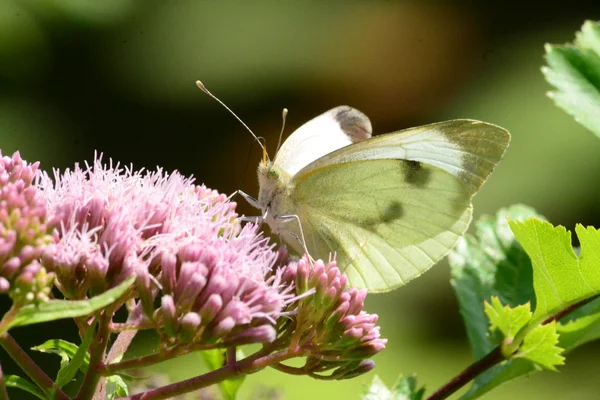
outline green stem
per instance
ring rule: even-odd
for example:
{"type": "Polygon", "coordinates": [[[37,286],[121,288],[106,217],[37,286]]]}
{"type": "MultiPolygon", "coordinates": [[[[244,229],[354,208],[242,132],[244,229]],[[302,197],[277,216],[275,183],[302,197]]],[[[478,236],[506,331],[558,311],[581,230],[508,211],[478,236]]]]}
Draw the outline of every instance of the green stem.
{"type": "Polygon", "coordinates": [[[227,365],[217,370],[212,371],[203,375],[162,387],[124,398],[121,400],[159,400],[171,398],[175,396],[195,391],[219,382],[239,376],[254,373],[266,367],[297,356],[301,354],[284,350],[279,352],[260,357],[260,352],[244,359],[231,365],[227,365]]]}
{"type": "MultiPolygon", "coordinates": [[[[39,367],[7,332],[0,337],[0,344],[10,356],[19,366],[33,381],[40,388],[47,394],[51,392],[55,386],[53,380],[45,374],[43,370],[39,367]]],[[[60,389],[56,389],[55,400],[67,400],[71,399],[60,389]]]]}
{"type": "Polygon", "coordinates": [[[4,379],[4,377],[1,366],[0,364],[0,400],[9,400],[8,394],[6,386],[4,379]]]}
{"type": "Polygon", "coordinates": [[[109,330],[109,324],[112,317],[113,308],[110,307],[102,312],[99,318],[99,326],[98,331],[95,336],[95,340],[90,353],[90,362],[87,370],[84,376],[83,381],[77,394],[74,400],[89,400],[93,397],[101,377],[99,371],[103,364],[104,357],[108,342],[110,333],[109,330]]]}

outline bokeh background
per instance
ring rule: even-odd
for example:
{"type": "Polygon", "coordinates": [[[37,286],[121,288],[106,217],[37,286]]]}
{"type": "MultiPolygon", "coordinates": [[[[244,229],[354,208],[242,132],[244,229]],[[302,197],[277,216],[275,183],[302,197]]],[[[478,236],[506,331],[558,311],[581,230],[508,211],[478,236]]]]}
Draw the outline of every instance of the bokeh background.
{"type": "MultiPolygon", "coordinates": [[[[313,116],[339,104],[353,105],[371,117],[376,134],[458,117],[479,119],[503,126],[512,133],[513,141],[503,162],[475,200],[476,215],[495,212],[498,208],[519,202],[531,205],[553,222],[573,229],[576,222],[600,226],[598,179],[600,175],[600,141],[552,104],[544,93],[550,89],[540,73],[544,42],[569,42],[585,19],[600,19],[600,2],[482,1],[309,1],[107,0],[1,0],[0,5],[0,147],[5,155],[19,149],[26,160],[40,160],[44,169],[63,168],[94,158],[94,151],[134,167],[175,169],[227,194],[237,189],[256,194],[255,169],[261,152],[237,121],[193,84],[199,78],[265,140],[273,152],[281,124],[281,108],[289,108],[287,134],[313,116]]],[[[377,372],[390,386],[399,374],[418,373],[419,381],[432,391],[472,361],[449,279],[449,268],[444,261],[422,277],[392,294],[370,296],[367,310],[380,314],[383,335],[389,338],[389,346],[377,359],[377,372]]],[[[484,398],[491,399],[599,399],[600,347],[591,344],[572,352],[560,373],[545,372],[504,385],[484,398]]],[[[371,380],[373,373],[350,381],[324,382],[267,371],[249,377],[239,397],[249,399],[275,393],[280,399],[356,399],[363,384],[371,380]]],[[[75,341],[75,331],[68,321],[13,332],[26,348],[52,337],[65,336],[75,341]]],[[[198,373],[199,369],[190,358],[183,364],[170,364],[168,370],[181,375],[198,373]]],[[[35,354],[35,358],[54,375],[59,361],[57,356],[35,354]]],[[[5,353],[0,353],[4,373],[18,372],[5,353]]],[[[252,215],[256,212],[241,201],[240,211],[252,215]]]]}

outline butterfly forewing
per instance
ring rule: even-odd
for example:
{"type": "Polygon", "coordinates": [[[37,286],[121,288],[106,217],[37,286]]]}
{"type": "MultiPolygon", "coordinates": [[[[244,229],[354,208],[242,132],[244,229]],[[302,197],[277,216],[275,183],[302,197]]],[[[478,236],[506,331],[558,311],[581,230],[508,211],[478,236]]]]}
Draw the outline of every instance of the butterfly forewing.
{"type": "Polygon", "coordinates": [[[295,175],[295,179],[301,179],[305,174],[328,165],[352,161],[379,159],[400,159],[417,161],[436,166],[458,177],[465,183],[472,194],[477,192],[501,158],[509,143],[510,135],[505,129],[491,124],[472,120],[452,120],[382,135],[338,150],[322,157],[307,165],[295,175]]]}

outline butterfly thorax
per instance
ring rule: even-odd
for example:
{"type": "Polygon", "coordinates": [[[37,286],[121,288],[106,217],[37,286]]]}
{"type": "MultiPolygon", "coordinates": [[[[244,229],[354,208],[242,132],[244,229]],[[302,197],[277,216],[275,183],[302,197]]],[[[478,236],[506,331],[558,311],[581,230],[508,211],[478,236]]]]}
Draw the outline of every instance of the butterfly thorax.
{"type": "Polygon", "coordinates": [[[266,213],[266,217],[265,221],[276,234],[280,233],[280,226],[282,222],[278,221],[278,217],[285,215],[293,214],[294,209],[289,195],[291,191],[291,177],[284,171],[274,165],[270,160],[259,164],[258,170],[259,190],[258,201],[261,207],[263,215],[266,213]]]}

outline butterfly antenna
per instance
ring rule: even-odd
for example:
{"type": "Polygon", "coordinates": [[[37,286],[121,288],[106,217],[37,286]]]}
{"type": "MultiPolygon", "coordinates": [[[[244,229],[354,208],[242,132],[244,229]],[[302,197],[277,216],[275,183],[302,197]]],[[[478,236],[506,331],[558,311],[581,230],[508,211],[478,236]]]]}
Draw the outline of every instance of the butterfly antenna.
{"type": "Polygon", "coordinates": [[[288,114],[288,109],[286,108],[285,107],[282,111],[282,125],[280,133],[276,150],[275,154],[277,154],[279,150],[282,140],[282,138],[285,126],[287,114],[288,114]]]}
{"type": "Polygon", "coordinates": [[[196,84],[203,92],[223,106],[229,112],[244,126],[246,130],[250,132],[253,137],[259,145],[263,151],[263,162],[266,162],[268,156],[266,151],[266,147],[263,145],[261,141],[245,123],[226,105],[222,101],[212,94],[199,79],[196,84]]]}

